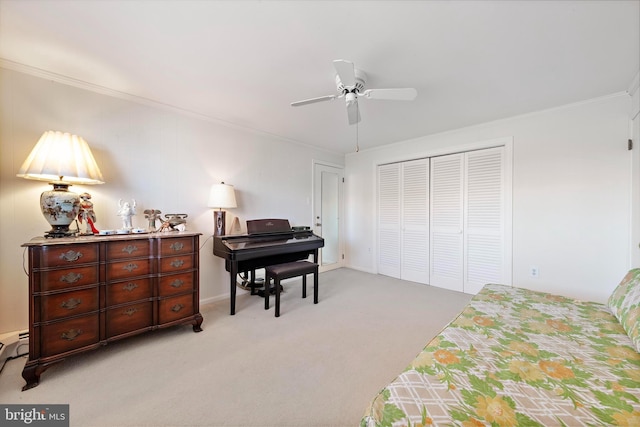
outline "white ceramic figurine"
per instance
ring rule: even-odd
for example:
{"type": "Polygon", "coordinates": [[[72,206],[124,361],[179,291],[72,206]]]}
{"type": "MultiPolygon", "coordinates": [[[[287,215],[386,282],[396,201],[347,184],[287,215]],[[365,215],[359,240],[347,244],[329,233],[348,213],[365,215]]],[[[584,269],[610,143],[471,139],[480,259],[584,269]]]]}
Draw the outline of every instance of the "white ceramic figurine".
{"type": "Polygon", "coordinates": [[[119,209],[117,215],[121,217],[123,224],[122,229],[126,230],[130,230],[133,228],[132,223],[132,218],[136,213],[135,209],[136,205],[135,199],[132,199],[132,204],[129,204],[129,202],[124,202],[120,198],[118,203],[119,209]]]}

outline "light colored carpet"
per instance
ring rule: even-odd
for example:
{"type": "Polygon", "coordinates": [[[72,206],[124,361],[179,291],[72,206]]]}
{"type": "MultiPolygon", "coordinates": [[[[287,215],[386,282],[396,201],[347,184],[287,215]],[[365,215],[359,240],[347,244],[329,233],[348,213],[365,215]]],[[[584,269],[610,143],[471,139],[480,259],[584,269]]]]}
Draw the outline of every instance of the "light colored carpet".
{"type": "Polygon", "coordinates": [[[357,426],[369,402],[380,389],[402,371],[432,337],[454,318],[471,299],[469,295],[348,269],[340,269],[320,274],[320,304],[313,305],[312,285],[308,287],[308,297],[302,300],[300,279],[286,281],[281,303],[281,318],[274,317],[272,298],[270,311],[264,311],[262,298],[248,295],[238,296],[236,316],[230,316],[228,300],[202,306],[204,332],[194,333],[189,325],[156,331],[113,343],[96,351],[71,358],[43,372],[39,387],[21,393],[24,382],[21,375],[26,358],[9,360],[0,376],[0,402],[23,404],[70,404],[71,426],[357,426]]]}

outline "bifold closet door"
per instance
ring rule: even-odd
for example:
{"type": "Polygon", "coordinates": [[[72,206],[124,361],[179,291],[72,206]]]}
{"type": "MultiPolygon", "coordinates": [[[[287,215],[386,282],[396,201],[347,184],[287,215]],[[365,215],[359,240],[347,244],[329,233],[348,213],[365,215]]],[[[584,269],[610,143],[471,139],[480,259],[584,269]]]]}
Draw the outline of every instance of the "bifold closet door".
{"type": "Polygon", "coordinates": [[[493,148],[431,158],[431,242],[430,253],[431,261],[430,284],[448,289],[475,294],[487,283],[505,283],[505,196],[504,147],[493,148]]]}
{"type": "Polygon", "coordinates": [[[378,166],[378,273],[420,283],[428,283],[429,273],[429,159],[423,159],[378,166]]]}
{"type": "Polygon", "coordinates": [[[463,216],[464,154],[461,153],[431,158],[430,197],[431,236],[430,255],[430,285],[463,292],[463,216]]]}
{"type": "Polygon", "coordinates": [[[429,159],[402,162],[401,173],[402,181],[401,192],[402,196],[401,223],[401,279],[425,284],[429,284],[429,159]]]}
{"type": "Polygon", "coordinates": [[[465,160],[464,253],[464,292],[475,294],[487,283],[506,283],[505,258],[505,190],[504,153],[503,147],[474,151],[466,153],[465,160]]]}
{"type": "Polygon", "coordinates": [[[400,279],[401,267],[400,231],[401,227],[400,215],[401,211],[401,194],[400,163],[378,166],[378,269],[378,273],[400,279]]]}

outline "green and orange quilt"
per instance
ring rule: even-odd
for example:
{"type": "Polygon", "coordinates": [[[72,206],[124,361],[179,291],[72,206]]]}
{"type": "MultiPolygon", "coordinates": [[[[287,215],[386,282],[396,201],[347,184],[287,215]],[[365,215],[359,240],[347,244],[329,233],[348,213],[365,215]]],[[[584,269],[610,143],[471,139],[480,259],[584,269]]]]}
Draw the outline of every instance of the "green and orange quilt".
{"type": "MultiPolygon", "coordinates": [[[[585,302],[564,297],[501,285],[486,285],[457,318],[426,346],[407,368],[374,398],[361,422],[361,427],[394,426],[544,426],[640,426],[640,355],[620,323],[605,304],[585,302]]],[[[635,274],[640,282],[640,270],[635,274]]]]}

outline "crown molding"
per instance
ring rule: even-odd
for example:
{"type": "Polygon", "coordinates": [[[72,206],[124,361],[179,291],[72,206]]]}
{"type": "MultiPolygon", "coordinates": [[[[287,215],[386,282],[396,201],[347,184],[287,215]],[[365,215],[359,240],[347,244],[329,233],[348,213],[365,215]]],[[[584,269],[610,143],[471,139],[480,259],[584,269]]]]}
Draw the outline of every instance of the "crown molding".
{"type": "Polygon", "coordinates": [[[308,144],[276,134],[246,126],[237,124],[226,120],[206,115],[180,107],[124,92],[49,71],[39,68],[19,63],[0,57],[0,68],[6,69],[48,80],[74,87],[139,104],[171,112],[227,127],[275,139],[307,148],[333,154],[343,155],[341,153],[321,147],[308,144]]]}
{"type": "MultiPolygon", "coordinates": [[[[566,110],[582,106],[605,101],[622,97],[628,99],[630,95],[626,90],[598,97],[561,105],[522,114],[470,125],[459,128],[442,131],[413,138],[406,140],[397,141],[383,145],[366,149],[361,149],[360,151],[372,152],[386,150],[395,145],[399,146],[408,143],[417,142],[429,138],[453,135],[460,132],[464,132],[476,130],[508,123],[512,121],[519,120],[526,118],[539,116],[550,112],[566,110]]],[[[358,153],[347,153],[346,156],[354,155],[358,153]]]]}

